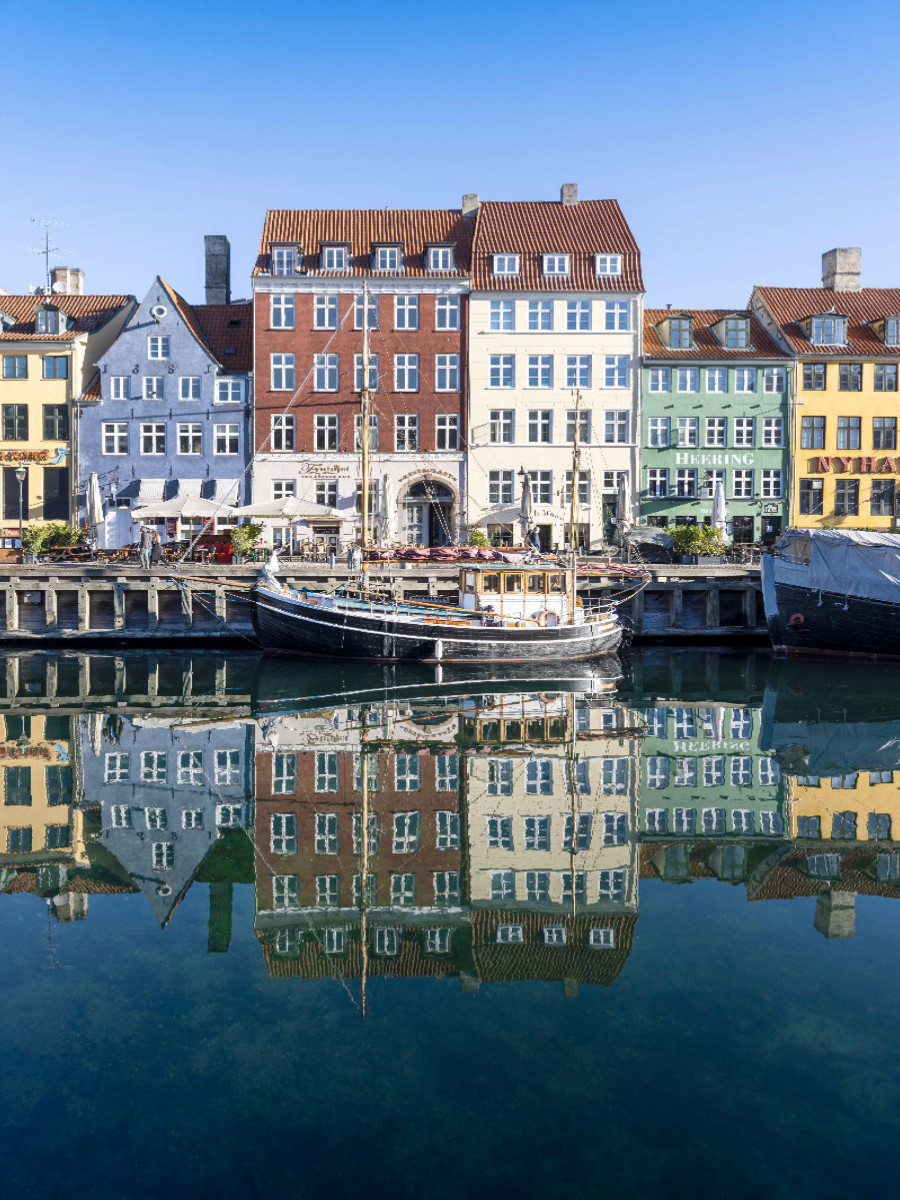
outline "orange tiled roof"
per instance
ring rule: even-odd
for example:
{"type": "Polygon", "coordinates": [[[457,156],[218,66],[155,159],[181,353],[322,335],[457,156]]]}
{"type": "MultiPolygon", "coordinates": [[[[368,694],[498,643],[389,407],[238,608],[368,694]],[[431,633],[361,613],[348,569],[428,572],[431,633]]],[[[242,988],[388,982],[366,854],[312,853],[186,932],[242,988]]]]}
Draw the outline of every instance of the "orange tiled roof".
{"type": "Polygon", "coordinates": [[[533,910],[484,908],[472,910],[473,957],[476,973],[483,982],[509,982],[521,980],[557,980],[568,978],[584,983],[610,986],[623,968],[633,946],[637,915],[605,912],[571,914],[539,912],[533,910]],[[592,927],[611,928],[614,932],[615,948],[597,949],[589,946],[589,934],[592,927]],[[498,925],[522,926],[523,943],[497,944],[498,925]],[[543,930],[548,926],[565,926],[567,939],[564,946],[545,944],[543,930]]]}
{"type": "Polygon", "coordinates": [[[723,318],[741,310],[680,310],[674,309],[644,309],[644,358],[651,359],[698,361],[714,359],[724,361],[751,359],[784,359],[787,352],[781,349],[756,316],[750,315],[750,347],[742,349],[724,349],[710,327],[723,318]],[[693,346],[689,349],[675,349],[667,347],[662,341],[657,325],[668,317],[688,316],[693,318],[693,346]]]}
{"type": "Polygon", "coordinates": [[[900,346],[886,346],[871,327],[871,323],[881,318],[900,314],[900,289],[865,288],[853,293],[822,288],[756,287],[754,294],[766,307],[792,350],[798,354],[817,357],[867,355],[896,358],[900,357],[900,346]],[[799,322],[812,315],[833,311],[849,317],[847,330],[848,342],[847,346],[826,346],[812,345],[799,322]]]}
{"type": "Polygon", "coordinates": [[[584,200],[572,205],[541,201],[485,201],[479,206],[472,262],[472,289],[511,290],[540,290],[643,291],[640,254],[637,244],[616,200],[584,200]],[[570,275],[564,279],[543,276],[542,255],[546,253],[566,253],[570,255],[570,275]],[[515,277],[495,277],[493,273],[493,254],[516,253],[520,255],[520,274],[515,277]],[[617,277],[598,277],[595,272],[594,254],[621,254],[622,274],[617,277]]]}
{"type": "Polygon", "coordinates": [[[168,295],[171,301],[199,343],[209,352],[211,356],[215,357],[198,322],[191,305],[164,280],[159,277],[159,282],[168,295]]]}
{"type": "Polygon", "coordinates": [[[44,342],[68,342],[83,334],[93,332],[101,327],[126,305],[135,303],[135,297],[127,295],[74,295],[64,294],[48,296],[2,294],[0,298],[0,312],[13,319],[13,324],[0,332],[0,340],[10,341],[30,340],[44,342]],[[56,335],[34,333],[35,309],[43,303],[48,303],[73,319],[71,328],[56,335]]]}
{"type": "Polygon", "coordinates": [[[303,272],[332,278],[348,274],[384,277],[385,273],[372,271],[371,256],[375,244],[401,244],[404,252],[404,276],[455,277],[468,274],[474,218],[454,209],[392,209],[360,210],[306,209],[275,209],[267,212],[254,274],[269,272],[272,243],[300,244],[303,254],[301,265],[303,272]],[[319,267],[319,252],[321,243],[349,244],[351,267],[350,272],[320,272],[319,267]],[[456,272],[426,272],[424,257],[425,247],[431,244],[454,244],[456,272]]]}
{"type": "Polygon", "coordinates": [[[252,304],[247,303],[223,305],[193,305],[192,309],[207,345],[218,362],[229,372],[250,372],[253,367],[253,321],[252,304]]]}
{"type": "Polygon", "coordinates": [[[102,398],[100,375],[100,371],[96,371],[81,394],[83,399],[100,401],[102,398]]]}

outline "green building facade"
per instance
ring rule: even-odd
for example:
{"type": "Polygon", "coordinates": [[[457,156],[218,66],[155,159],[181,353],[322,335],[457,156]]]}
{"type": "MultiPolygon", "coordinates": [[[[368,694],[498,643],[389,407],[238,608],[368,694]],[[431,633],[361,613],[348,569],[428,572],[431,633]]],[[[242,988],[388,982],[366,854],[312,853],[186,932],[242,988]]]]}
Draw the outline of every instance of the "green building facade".
{"type": "Polygon", "coordinates": [[[682,311],[645,309],[643,375],[641,521],[656,526],[710,523],[716,480],[723,480],[729,535],[737,543],[772,542],[782,533],[787,512],[789,458],[791,363],[760,323],[749,311],[682,311]]]}

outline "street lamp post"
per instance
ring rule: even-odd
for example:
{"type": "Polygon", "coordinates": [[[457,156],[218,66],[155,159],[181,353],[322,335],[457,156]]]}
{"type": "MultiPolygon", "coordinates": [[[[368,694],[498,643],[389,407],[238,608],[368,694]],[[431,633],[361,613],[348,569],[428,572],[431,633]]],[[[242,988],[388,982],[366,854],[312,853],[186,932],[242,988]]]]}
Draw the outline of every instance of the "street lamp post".
{"type": "Polygon", "coordinates": [[[22,553],[22,561],[25,562],[24,553],[24,543],[23,539],[24,529],[24,505],[23,496],[24,482],[26,478],[26,470],[23,466],[19,466],[14,473],[19,485],[19,514],[20,536],[20,545],[22,553]]]}

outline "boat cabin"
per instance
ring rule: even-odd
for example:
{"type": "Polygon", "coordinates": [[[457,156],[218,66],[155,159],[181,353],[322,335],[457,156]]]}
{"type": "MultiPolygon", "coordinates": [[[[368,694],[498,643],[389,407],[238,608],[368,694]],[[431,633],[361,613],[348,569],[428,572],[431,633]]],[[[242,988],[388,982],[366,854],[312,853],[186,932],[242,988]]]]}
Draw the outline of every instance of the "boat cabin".
{"type": "Polygon", "coordinates": [[[584,619],[581,602],[577,600],[574,617],[570,616],[566,572],[558,568],[512,567],[502,564],[491,564],[487,566],[467,566],[460,571],[459,606],[470,611],[494,612],[499,616],[531,622],[550,627],[572,623],[581,624],[584,619]]]}

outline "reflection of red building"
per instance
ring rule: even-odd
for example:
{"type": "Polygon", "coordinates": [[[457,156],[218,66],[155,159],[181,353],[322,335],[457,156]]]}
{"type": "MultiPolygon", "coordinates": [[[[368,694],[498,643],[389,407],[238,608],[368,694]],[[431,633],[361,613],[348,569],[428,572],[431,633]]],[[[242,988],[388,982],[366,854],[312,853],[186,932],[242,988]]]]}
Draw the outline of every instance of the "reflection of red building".
{"type": "MultiPolygon", "coordinates": [[[[361,789],[359,755],[349,750],[301,748],[295,751],[256,752],[256,840],[258,851],[257,912],[298,908],[352,908],[358,902],[353,878],[360,875],[361,789]]],[[[369,780],[370,851],[368,865],[371,903],[377,906],[459,908],[462,896],[458,758],[452,753],[440,755],[412,750],[408,753],[367,753],[369,780]]]]}

